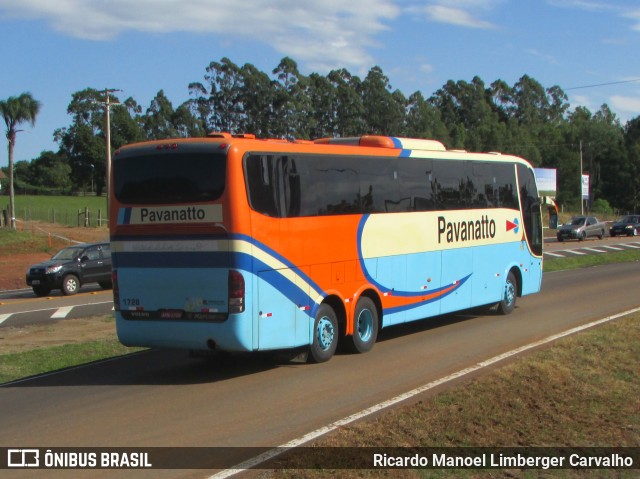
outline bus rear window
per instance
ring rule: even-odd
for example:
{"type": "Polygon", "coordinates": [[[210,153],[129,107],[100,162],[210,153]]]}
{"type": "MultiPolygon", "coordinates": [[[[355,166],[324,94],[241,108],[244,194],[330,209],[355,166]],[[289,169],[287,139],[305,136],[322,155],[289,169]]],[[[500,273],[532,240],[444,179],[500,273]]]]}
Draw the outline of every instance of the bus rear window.
{"type": "Polygon", "coordinates": [[[127,151],[113,159],[113,176],[115,197],[122,203],[131,204],[156,204],[202,202],[216,200],[223,194],[225,185],[226,157],[224,153],[210,151],[205,152],[201,151],[162,151],[148,150],[139,154],[127,151]]]}

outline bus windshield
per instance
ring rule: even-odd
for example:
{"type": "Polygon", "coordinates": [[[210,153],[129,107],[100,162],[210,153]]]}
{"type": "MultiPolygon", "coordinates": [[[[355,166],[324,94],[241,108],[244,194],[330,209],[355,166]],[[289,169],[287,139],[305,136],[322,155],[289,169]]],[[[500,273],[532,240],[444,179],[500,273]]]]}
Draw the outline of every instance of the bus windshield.
{"type": "Polygon", "coordinates": [[[123,155],[117,155],[114,159],[114,193],[119,202],[127,204],[157,204],[202,202],[216,200],[223,194],[225,185],[226,155],[222,152],[218,153],[181,145],[181,149],[170,154],[163,150],[147,149],[136,154],[136,149],[123,155]]]}

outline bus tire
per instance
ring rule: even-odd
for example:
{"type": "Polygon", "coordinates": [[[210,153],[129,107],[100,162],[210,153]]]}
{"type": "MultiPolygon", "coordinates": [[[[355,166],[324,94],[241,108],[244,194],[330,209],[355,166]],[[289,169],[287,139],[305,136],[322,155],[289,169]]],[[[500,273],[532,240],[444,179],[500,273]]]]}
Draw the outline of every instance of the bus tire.
{"type": "Polygon", "coordinates": [[[354,352],[363,353],[370,351],[373,347],[376,341],[379,328],[379,324],[378,311],[373,301],[368,297],[361,297],[358,301],[356,305],[354,317],[354,331],[351,337],[352,349],[354,352]]]}
{"type": "Polygon", "coordinates": [[[322,303],[317,311],[314,323],[313,336],[309,349],[308,362],[319,363],[328,361],[334,354],[337,348],[339,332],[337,315],[332,307],[326,303],[322,303]]]}
{"type": "Polygon", "coordinates": [[[505,283],[504,288],[503,298],[498,304],[497,312],[502,315],[507,315],[511,313],[515,308],[518,288],[517,279],[511,270],[508,274],[507,279],[505,283]]]}

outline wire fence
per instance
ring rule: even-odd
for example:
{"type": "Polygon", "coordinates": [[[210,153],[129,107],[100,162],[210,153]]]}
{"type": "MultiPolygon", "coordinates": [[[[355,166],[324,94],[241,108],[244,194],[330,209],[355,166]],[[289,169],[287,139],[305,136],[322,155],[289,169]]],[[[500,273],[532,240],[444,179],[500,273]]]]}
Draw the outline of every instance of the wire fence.
{"type": "MultiPolygon", "coordinates": [[[[72,227],[99,227],[107,225],[108,219],[105,211],[101,209],[93,209],[86,207],[78,209],[72,208],[55,208],[33,207],[21,207],[15,209],[16,219],[26,222],[36,221],[72,227]]],[[[6,226],[10,224],[8,208],[2,210],[0,217],[1,226],[6,226]]]]}

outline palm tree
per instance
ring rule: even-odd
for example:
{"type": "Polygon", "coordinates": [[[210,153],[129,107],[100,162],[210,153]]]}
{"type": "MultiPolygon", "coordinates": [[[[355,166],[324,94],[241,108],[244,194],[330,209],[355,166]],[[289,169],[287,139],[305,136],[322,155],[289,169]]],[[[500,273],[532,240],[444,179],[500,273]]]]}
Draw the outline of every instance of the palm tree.
{"type": "Polygon", "coordinates": [[[17,133],[22,130],[17,129],[18,125],[24,122],[30,122],[32,126],[35,124],[36,117],[41,107],[41,103],[34,99],[31,94],[27,92],[17,97],[10,97],[6,100],[0,101],[0,111],[7,126],[6,135],[8,142],[9,168],[9,193],[10,199],[9,212],[12,229],[16,229],[15,213],[13,176],[14,172],[14,149],[17,133]]]}

